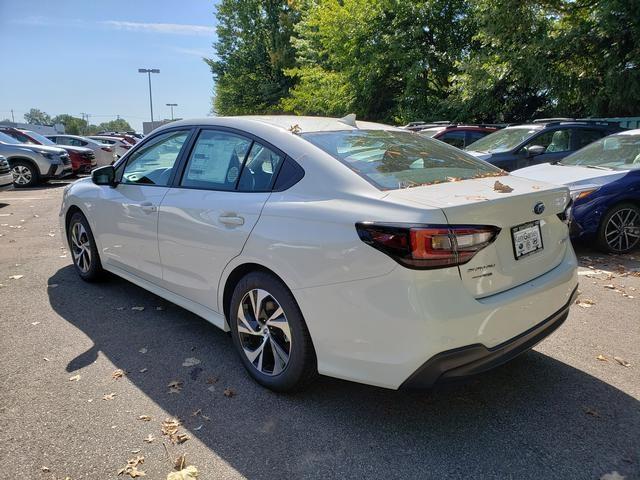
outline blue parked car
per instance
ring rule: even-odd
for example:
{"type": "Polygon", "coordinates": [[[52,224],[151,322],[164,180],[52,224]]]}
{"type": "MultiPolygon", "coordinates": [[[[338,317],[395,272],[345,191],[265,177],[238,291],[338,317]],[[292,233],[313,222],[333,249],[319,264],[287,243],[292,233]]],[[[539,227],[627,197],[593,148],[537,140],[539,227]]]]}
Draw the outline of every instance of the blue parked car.
{"type": "Polygon", "coordinates": [[[640,245],[640,129],[624,131],[601,139],[574,153],[555,164],[542,164],[518,170],[512,174],[536,180],[565,185],[570,189],[573,202],[570,218],[571,234],[573,238],[594,242],[599,249],[609,253],[626,253],[640,245]]]}
{"type": "Polygon", "coordinates": [[[601,138],[621,130],[618,122],[564,119],[541,119],[529,124],[510,126],[490,134],[474,142],[465,149],[468,153],[508,171],[524,168],[533,165],[560,161],[572,153],[601,138]]]}

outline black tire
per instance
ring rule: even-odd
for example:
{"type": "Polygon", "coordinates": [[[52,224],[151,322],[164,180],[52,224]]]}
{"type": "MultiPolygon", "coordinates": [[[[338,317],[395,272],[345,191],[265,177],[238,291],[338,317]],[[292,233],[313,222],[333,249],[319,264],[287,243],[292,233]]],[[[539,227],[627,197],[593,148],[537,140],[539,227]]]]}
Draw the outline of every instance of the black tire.
{"type": "Polygon", "coordinates": [[[104,276],[104,271],[102,267],[95,241],[93,234],[86,218],[82,213],[77,212],[72,215],[67,226],[67,239],[73,262],[76,271],[82,280],[89,282],[93,282],[101,280],[104,276]],[[82,227],[80,235],[82,247],[90,253],[86,256],[86,252],[79,253],[81,249],[76,246],[73,238],[75,226],[82,227]],[[86,261],[88,257],[88,268],[86,261]]]}
{"type": "MultiPolygon", "coordinates": [[[[252,378],[265,387],[277,392],[292,392],[302,390],[317,377],[317,361],[313,344],[302,314],[292,294],[283,282],[273,275],[265,272],[252,272],[243,277],[235,287],[230,306],[229,320],[233,341],[241,361],[252,378]],[[280,336],[280,344],[289,345],[288,362],[282,371],[275,374],[275,350],[271,343],[282,330],[272,328],[264,348],[264,362],[266,366],[269,362],[269,354],[274,363],[270,374],[259,370],[256,364],[252,363],[247,356],[243,347],[244,342],[253,338],[244,334],[242,339],[238,327],[239,323],[238,314],[241,302],[247,302],[247,295],[256,289],[267,291],[271,299],[267,297],[264,303],[267,307],[272,299],[281,307],[284,314],[284,320],[288,325],[290,332],[289,342],[281,342],[286,336],[280,336]],[[270,351],[266,345],[272,346],[270,351]]],[[[256,323],[256,330],[270,330],[265,324],[256,323]]],[[[266,337],[259,335],[255,337],[258,342],[266,337]]],[[[268,371],[268,366],[263,368],[268,371]]]]}
{"type": "Polygon", "coordinates": [[[630,203],[621,203],[611,208],[603,217],[598,229],[596,241],[598,249],[607,253],[622,254],[630,252],[640,244],[640,237],[631,237],[629,233],[636,235],[640,234],[640,209],[637,205],[630,203]],[[620,229],[616,229],[616,223],[622,225],[627,218],[628,225],[623,225],[622,231],[626,231],[627,235],[622,234],[622,238],[618,244],[618,240],[621,235],[616,234],[616,230],[620,233],[620,229]]]}
{"type": "Polygon", "coordinates": [[[36,167],[30,162],[22,160],[15,160],[11,162],[11,169],[14,179],[14,186],[17,188],[26,188],[33,187],[40,183],[40,176],[36,167]]]}

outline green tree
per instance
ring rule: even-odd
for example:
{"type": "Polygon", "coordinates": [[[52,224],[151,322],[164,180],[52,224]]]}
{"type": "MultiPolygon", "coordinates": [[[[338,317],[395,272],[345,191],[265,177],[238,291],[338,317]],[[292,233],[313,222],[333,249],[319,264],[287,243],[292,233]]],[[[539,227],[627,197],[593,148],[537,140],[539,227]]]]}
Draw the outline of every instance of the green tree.
{"type": "Polygon", "coordinates": [[[132,131],[133,129],[127,121],[123,119],[119,118],[119,119],[101,123],[97,126],[98,130],[115,131],[121,132],[124,131],[132,131]]]}
{"type": "Polygon", "coordinates": [[[215,84],[215,90],[213,110],[221,115],[260,113],[278,112],[280,99],[286,96],[293,80],[284,74],[284,69],[294,66],[294,53],[290,40],[295,22],[299,16],[295,2],[291,0],[222,0],[217,8],[217,40],[214,45],[216,54],[215,58],[205,60],[211,69],[215,84]]]}
{"type": "Polygon", "coordinates": [[[52,119],[52,123],[55,124],[59,123],[64,125],[66,134],[79,135],[84,135],[87,128],[87,121],[83,119],[67,114],[61,114],[56,116],[52,119]]]}
{"type": "Polygon", "coordinates": [[[24,119],[26,123],[37,125],[51,125],[51,117],[46,113],[40,110],[35,108],[31,108],[28,113],[24,114],[24,119]]]}

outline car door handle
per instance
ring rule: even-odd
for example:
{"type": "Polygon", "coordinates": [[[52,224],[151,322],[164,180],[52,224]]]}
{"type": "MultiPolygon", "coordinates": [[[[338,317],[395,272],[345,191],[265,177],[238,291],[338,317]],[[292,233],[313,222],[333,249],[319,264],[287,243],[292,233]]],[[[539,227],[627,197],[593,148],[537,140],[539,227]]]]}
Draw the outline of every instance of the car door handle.
{"type": "Polygon", "coordinates": [[[244,218],[240,216],[232,215],[220,215],[219,217],[219,221],[224,224],[226,225],[233,226],[240,226],[244,224],[244,218]]]}
{"type": "Polygon", "coordinates": [[[146,213],[152,213],[156,211],[156,207],[153,203],[149,202],[143,202],[138,206],[146,213]]]}

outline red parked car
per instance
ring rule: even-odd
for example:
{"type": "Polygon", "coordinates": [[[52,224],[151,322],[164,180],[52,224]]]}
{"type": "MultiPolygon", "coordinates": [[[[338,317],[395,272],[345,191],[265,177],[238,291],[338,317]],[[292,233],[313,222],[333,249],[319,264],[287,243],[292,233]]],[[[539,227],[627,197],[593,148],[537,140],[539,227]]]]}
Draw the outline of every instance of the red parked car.
{"type": "Polygon", "coordinates": [[[463,149],[483,137],[500,129],[502,126],[492,125],[466,125],[449,124],[445,125],[436,125],[426,126],[418,131],[419,134],[433,138],[442,141],[458,148],[463,149]]]}
{"type": "Polygon", "coordinates": [[[8,127],[1,127],[0,131],[10,136],[23,143],[41,145],[53,146],[64,149],[68,152],[72,167],[73,173],[89,173],[97,164],[95,154],[92,150],[88,148],[63,145],[59,145],[42,135],[32,131],[8,127]]]}

